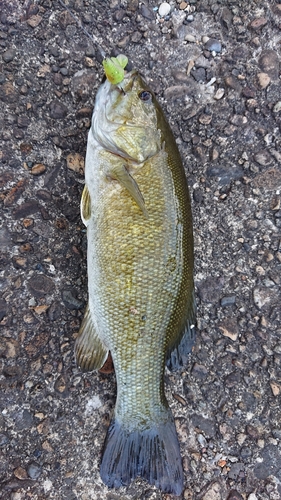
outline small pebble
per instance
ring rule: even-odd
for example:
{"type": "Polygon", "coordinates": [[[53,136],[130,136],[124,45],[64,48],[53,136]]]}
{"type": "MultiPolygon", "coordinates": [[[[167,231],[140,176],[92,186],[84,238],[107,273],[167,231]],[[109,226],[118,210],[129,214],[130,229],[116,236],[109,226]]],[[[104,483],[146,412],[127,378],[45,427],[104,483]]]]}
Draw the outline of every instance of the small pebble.
{"type": "Polygon", "coordinates": [[[219,100],[224,96],[225,92],[226,91],[222,88],[219,88],[216,92],[214,96],[214,99],[219,100]]]}
{"type": "Polygon", "coordinates": [[[232,116],[229,121],[230,121],[230,123],[236,126],[241,127],[247,123],[247,117],[242,115],[236,115],[236,114],[232,116]]]}
{"type": "Polygon", "coordinates": [[[199,119],[198,119],[201,124],[205,125],[209,125],[211,123],[212,119],[212,115],[203,114],[199,116],[199,119]]]}
{"type": "Polygon", "coordinates": [[[32,463],[28,466],[27,471],[28,475],[30,478],[35,480],[39,478],[42,472],[42,470],[40,466],[35,463],[32,463]]]}
{"type": "Polygon", "coordinates": [[[79,300],[76,296],[76,292],[73,290],[69,289],[65,289],[63,290],[62,291],[62,298],[65,305],[68,309],[73,310],[77,310],[82,308],[84,304],[83,301],[79,300]]]}
{"type": "Polygon", "coordinates": [[[196,81],[199,82],[204,82],[206,79],[206,72],[204,68],[199,68],[197,69],[193,68],[193,70],[191,74],[196,81]]]}
{"type": "Polygon", "coordinates": [[[48,277],[43,274],[35,274],[29,279],[28,286],[28,287],[35,297],[42,297],[42,295],[49,294],[53,292],[55,286],[53,281],[48,277]]]}
{"type": "Polygon", "coordinates": [[[67,115],[68,109],[63,103],[57,100],[53,100],[50,104],[50,114],[51,118],[56,119],[61,119],[65,117],[67,115]]]}
{"type": "Polygon", "coordinates": [[[66,158],[67,166],[69,169],[81,174],[85,173],[84,172],[84,157],[78,153],[70,153],[66,158]]]}
{"type": "Polygon", "coordinates": [[[208,374],[208,370],[204,365],[197,363],[195,363],[192,369],[192,374],[195,378],[200,379],[204,379],[206,378],[208,374]]]}
{"type": "Polygon", "coordinates": [[[196,42],[196,38],[195,36],[191,34],[187,34],[185,37],[185,40],[191,43],[195,43],[196,42]]]}
{"type": "Polygon", "coordinates": [[[184,492],[184,497],[183,495],[184,500],[193,500],[194,498],[193,491],[190,489],[185,489],[184,492]]]}
{"type": "Polygon", "coordinates": [[[18,466],[20,467],[18,467],[14,470],[14,474],[17,479],[23,480],[28,478],[26,470],[22,467],[18,466]]]}
{"type": "Polygon", "coordinates": [[[214,82],[215,84],[216,80],[216,77],[215,77],[211,78],[211,79],[206,85],[207,88],[212,86],[214,82]]]}
{"type": "Polygon", "coordinates": [[[197,439],[201,447],[203,448],[207,446],[207,441],[203,435],[202,434],[198,434],[197,439]]]}
{"type": "Polygon", "coordinates": [[[135,31],[132,36],[131,39],[132,42],[135,43],[139,43],[142,38],[142,34],[140,32],[136,31],[135,31]]]}
{"type": "Polygon", "coordinates": [[[236,299],[235,295],[231,296],[227,296],[222,298],[221,301],[221,306],[224,307],[232,305],[234,305],[236,301],[236,299]]]}
{"type": "Polygon", "coordinates": [[[233,341],[236,341],[238,337],[239,332],[238,329],[237,320],[234,318],[230,318],[225,320],[219,326],[219,328],[224,336],[229,338],[233,341]]]}
{"type": "MultiPolygon", "coordinates": [[[[146,19],[153,20],[155,19],[155,15],[152,9],[147,7],[144,3],[141,3],[141,12],[142,16],[146,18],[146,19]]],[[[129,4],[131,3],[130,1],[129,4]]]]}
{"type": "Polygon", "coordinates": [[[277,383],[272,381],[271,383],[270,381],[270,385],[273,395],[276,396],[274,397],[279,396],[281,388],[277,383]]]}
{"type": "Polygon", "coordinates": [[[271,79],[276,80],[278,79],[279,75],[279,60],[278,55],[275,50],[268,49],[263,51],[262,52],[259,59],[259,66],[261,70],[269,75],[271,79]]]}
{"type": "Polygon", "coordinates": [[[242,90],[241,84],[238,81],[233,75],[230,75],[225,78],[225,82],[227,86],[239,92],[242,90]]]}
{"type": "Polygon", "coordinates": [[[38,176],[43,174],[46,170],[46,166],[40,163],[38,164],[36,164],[31,168],[30,173],[35,176],[38,176]]]}
{"type": "Polygon", "coordinates": [[[31,16],[27,21],[27,24],[33,28],[35,28],[41,23],[42,19],[42,18],[39,14],[31,16]]]}
{"type": "Polygon", "coordinates": [[[263,17],[255,19],[249,24],[249,27],[255,30],[259,30],[257,29],[264,27],[267,23],[267,19],[263,17]]]}
{"type": "Polygon", "coordinates": [[[259,287],[254,288],[253,293],[253,298],[254,302],[258,309],[260,309],[266,306],[269,306],[273,300],[275,296],[275,291],[269,288],[259,286],[259,287]]]}
{"type": "Polygon", "coordinates": [[[16,55],[16,51],[13,49],[8,49],[7,51],[3,53],[3,59],[6,63],[10,62],[14,59],[16,55]]]}
{"type": "Polygon", "coordinates": [[[270,165],[272,162],[273,161],[271,156],[268,152],[267,150],[262,150],[260,151],[254,155],[254,158],[256,162],[260,165],[265,166],[270,165]]]}
{"type": "Polygon", "coordinates": [[[158,13],[160,17],[165,17],[169,14],[171,10],[171,6],[166,2],[164,2],[159,6],[158,13]]]}
{"type": "MultiPolygon", "coordinates": [[[[228,477],[231,479],[237,480],[240,474],[244,467],[242,463],[237,462],[237,463],[232,465],[230,470],[228,474],[228,477]]],[[[232,490],[227,498],[227,500],[243,500],[243,498],[236,490],[232,490]]]]}
{"type": "Polygon", "coordinates": [[[210,38],[205,44],[205,48],[210,51],[213,52],[217,53],[221,52],[222,48],[221,42],[220,41],[216,39],[210,38]]]}
{"type": "Polygon", "coordinates": [[[273,108],[273,112],[275,113],[279,113],[281,110],[281,101],[278,101],[273,108]]]}
{"type": "Polygon", "coordinates": [[[226,7],[225,6],[222,10],[221,17],[221,21],[228,30],[231,25],[233,19],[233,15],[231,11],[226,7]]]}
{"type": "Polygon", "coordinates": [[[261,89],[265,89],[270,83],[271,80],[268,74],[262,72],[257,74],[258,84],[261,89]]]}

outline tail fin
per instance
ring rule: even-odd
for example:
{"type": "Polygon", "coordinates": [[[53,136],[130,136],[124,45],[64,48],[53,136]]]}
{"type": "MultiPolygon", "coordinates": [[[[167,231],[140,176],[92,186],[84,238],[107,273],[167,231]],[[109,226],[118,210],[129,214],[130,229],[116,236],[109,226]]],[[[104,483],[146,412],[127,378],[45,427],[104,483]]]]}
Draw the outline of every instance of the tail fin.
{"type": "Polygon", "coordinates": [[[183,473],[179,445],[173,418],[169,411],[167,421],[159,424],[155,423],[153,427],[144,429],[129,431],[116,420],[111,422],[105,441],[103,455],[100,470],[100,474],[103,481],[109,488],[117,488],[123,485],[128,485],[132,480],[138,476],[142,477],[163,491],[169,493],[176,495],[180,495],[183,490],[183,473]]]}

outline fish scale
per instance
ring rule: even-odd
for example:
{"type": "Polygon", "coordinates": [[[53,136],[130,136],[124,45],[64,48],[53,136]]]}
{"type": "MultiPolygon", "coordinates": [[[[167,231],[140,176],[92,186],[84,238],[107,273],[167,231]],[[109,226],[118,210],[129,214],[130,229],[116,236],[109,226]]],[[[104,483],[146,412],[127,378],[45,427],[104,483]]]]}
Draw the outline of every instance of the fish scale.
{"type": "Polygon", "coordinates": [[[187,184],[180,156],[172,133],[156,100],[136,71],[125,74],[122,90],[107,80],[98,92],[87,147],[85,178],[86,185],[82,196],[81,207],[82,218],[87,227],[89,304],[76,344],[77,363],[84,369],[98,369],[111,351],[117,379],[117,397],[113,418],[106,437],[100,472],[103,480],[110,488],[128,484],[137,476],[141,476],[164,491],[180,495],[183,488],[183,475],[179,447],[172,415],[164,393],[164,377],[165,362],[172,371],[183,366],[194,342],[193,244],[191,210],[187,184]]]}

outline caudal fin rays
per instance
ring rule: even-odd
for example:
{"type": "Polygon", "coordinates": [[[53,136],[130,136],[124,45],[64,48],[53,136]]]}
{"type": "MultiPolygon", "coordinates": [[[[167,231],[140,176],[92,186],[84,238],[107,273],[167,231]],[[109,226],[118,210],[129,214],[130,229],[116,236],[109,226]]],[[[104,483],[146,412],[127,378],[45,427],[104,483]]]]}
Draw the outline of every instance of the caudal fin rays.
{"type": "Polygon", "coordinates": [[[181,495],[183,488],[183,472],[179,445],[173,418],[167,409],[167,421],[163,423],[154,423],[150,428],[144,429],[129,431],[121,424],[117,420],[113,420],[110,425],[105,442],[102,460],[100,470],[101,478],[108,487],[113,488],[117,488],[123,485],[127,485],[134,479],[139,476],[144,478],[151,484],[156,486],[164,492],[176,495],[181,495]]]}

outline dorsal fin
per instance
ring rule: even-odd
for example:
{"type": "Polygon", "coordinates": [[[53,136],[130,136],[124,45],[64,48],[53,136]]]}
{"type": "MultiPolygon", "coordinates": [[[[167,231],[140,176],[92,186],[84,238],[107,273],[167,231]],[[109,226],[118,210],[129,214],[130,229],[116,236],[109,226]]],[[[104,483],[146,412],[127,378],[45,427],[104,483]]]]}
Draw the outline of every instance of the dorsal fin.
{"type": "Polygon", "coordinates": [[[196,334],[195,324],[196,320],[196,306],[194,294],[193,293],[190,310],[187,317],[186,322],[174,345],[173,344],[168,352],[166,363],[167,366],[170,371],[175,371],[180,369],[186,366],[189,355],[195,342],[196,334]]]}

